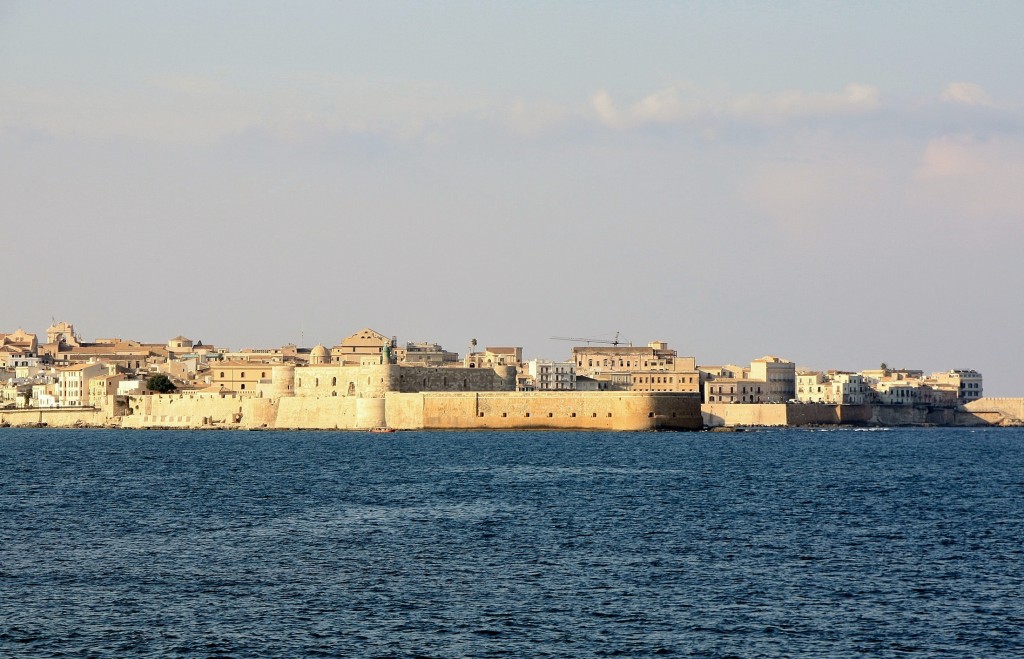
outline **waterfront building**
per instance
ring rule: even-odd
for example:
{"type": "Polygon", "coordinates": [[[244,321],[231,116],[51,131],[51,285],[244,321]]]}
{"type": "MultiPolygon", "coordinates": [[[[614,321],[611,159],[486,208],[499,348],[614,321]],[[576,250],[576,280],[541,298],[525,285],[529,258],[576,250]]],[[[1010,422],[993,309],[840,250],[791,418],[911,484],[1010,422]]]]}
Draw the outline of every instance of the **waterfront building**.
{"type": "Polygon", "coordinates": [[[604,385],[603,390],[675,392],[699,392],[701,379],[693,357],[679,357],[676,350],[669,348],[666,341],[653,341],[644,347],[624,346],[599,347],[590,345],[573,347],[571,361],[575,363],[577,377],[582,376],[593,379],[604,385]]]}
{"type": "Polygon", "coordinates": [[[907,406],[920,404],[921,395],[919,382],[905,379],[889,377],[874,384],[874,389],[877,395],[878,402],[884,405],[903,405],[907,406]]]}
{"type": "Polygon", "coordinates": [[[58,368],[58,376],[56,394],[56,398],[58,406],[83,406],[89,404],[89,383],[91,379],[106,374],[108,370],[107,365],[95,362],[84,363],[58,368]]]}
{"type": "Polygon", "coordinates": [[[796,400],[802,403],[833,403],[833,394],[831,383],[826,375],[818,371],[797,373],[796,378],[796,400]]]}
{"type": "Polygon", "coordinates": [[[745,403],[750,404],[767,402],[767,386],[765,382],[741,378],[723,377],[707,381],[705,384],[704,403],[745,403]]]}
{"type": "Polygon", "coordinates": [[[982,397],[983,391],[983,376],[974,369],[954,369],[949,371],[933,373],[928,380],[940,386],[944,385],[957,392],[958,403],[962,404],[974,401],[982,397]]]}
{"type": "Polygon", "coordinates": [[[793,362],[773,356],[769,355],[751,361],[749,376],[751,380],[764,382],[766,386],[764,402],[783,403],[795,398],[796,394],[796,368],[793,362]]]}
{"type": "Polygon", "coordinates": [[[843,405],[856,405],[865,404],[871,398],[871,392],[862,375],[837,371],[830,371],[826,373],[814,371],[800,373],[796,375],[796,393],[795,400],[804,403],[819,403],[843,405]]]}
{"type": "Polygon", "coordinates": [[[861,374],[842,372],[829,372],[832,386],[832,399],[835,404],[846,405],[861,405],[869,402],[871,397],[871,391],[861,374]]]}
{"type": "Polygon", "coordinates": [[[784,403],[797,398],[797,380],[795,364],[789,361],[772,356],[766,356],[752,361],[749,368],[735,365],[717,366],[702,366],[697,368],[702,380],[704,403],[784,403]]]}

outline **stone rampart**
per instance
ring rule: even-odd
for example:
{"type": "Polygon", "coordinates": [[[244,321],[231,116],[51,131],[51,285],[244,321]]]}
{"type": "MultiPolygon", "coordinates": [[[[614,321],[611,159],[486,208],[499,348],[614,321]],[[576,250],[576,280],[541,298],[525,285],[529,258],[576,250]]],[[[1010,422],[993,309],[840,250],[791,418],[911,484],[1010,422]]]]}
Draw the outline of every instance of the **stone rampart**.
{"type": "Polygon", "coordinates": [[[701,413],[705,427],[762,426],[784,426],[788,424],[787,409],[788,405],[782,404],[758,404],[706,403],[701,405],[701,413]]]}
{"type": "Polygon", "coordinates": [[[952,409],[917,406],[877,405],[841,405],[818,403],[780,404],[743,404],[713,403],[700,406],[706,427],[757,426],[776,427],[780,426],[851,425],[872,425],[891,426],[914,425],[955,425],[955,413],[952,409]]]}
{"type": "Polygon", "coordinates": [[[1006,398],[986,397],[967,403],[961,407],[956,416],[957,425],[996,425],[1017,426],[1024,425],[1024,398],[1006,398]]]}
{"type": "Polygon", "coordinates": [[[112,424],[116,426],[116,420],[112,422],[103,408],[83,407],[74,408],[21,408],[0,411],[0,425],[15,427],[34,427],[42,425],[49,427],[99,427],[112,424]]]}
{"type": "Polygon", "coordinates": [[[177,394],[159,394],[128,397],[129,414],[119,418],[121,426],[127,428],[149,428],[154,427],[195,428],[230,427],[255,428],[274,427],[276,422],[278,399],[232,394],[202,393],[181,393],[177,394]]]}
{"type": "Polygon", "coordinates": [[[275,427],[285,429],[356,429],[360,427],[356,403],[361,399],[350,397],[289,397],[278,400],[278,414],[275,427]]]}
{"type": "Polygon", "coordinates": [[[700,429],[702,423],[699,410],[699,399],[696,394],[676,393],[586,392],[499,392],[429,393],[391,393],[387,395],[386,420],[388,426],[399,429],[561,429],[584,430],[653,430],[662,429],[691,430],[700,429]]]}

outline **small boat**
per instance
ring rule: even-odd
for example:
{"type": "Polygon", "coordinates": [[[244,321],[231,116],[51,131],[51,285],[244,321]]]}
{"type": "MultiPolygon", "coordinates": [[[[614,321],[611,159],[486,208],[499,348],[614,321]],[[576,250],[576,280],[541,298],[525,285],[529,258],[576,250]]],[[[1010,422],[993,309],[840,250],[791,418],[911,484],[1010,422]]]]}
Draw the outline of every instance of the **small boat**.
{"type": "Polygon", "coordinates": [[[387,427],[376,427],[369,429],[369,432],[374,433],[393,433],[397,431],[393,428],[387,427]]]}

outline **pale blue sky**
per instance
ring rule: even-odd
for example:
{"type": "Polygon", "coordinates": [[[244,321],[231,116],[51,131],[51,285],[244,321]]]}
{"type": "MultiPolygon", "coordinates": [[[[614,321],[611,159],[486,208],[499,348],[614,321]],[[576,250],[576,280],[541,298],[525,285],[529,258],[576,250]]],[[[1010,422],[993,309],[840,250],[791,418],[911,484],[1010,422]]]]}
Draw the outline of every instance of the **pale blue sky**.
{"type": "Polygon", "coordinates": [[[52,317],[72,321],[84,335],[163,340],[177,334],[231,346],[332,343],[366,325],[406,340],[434,340],[462,353],[471,337],[486,345],[522,344],[530,357],[565,358],[569,347],[547,337],[609,335],[618,330],[638,344],[659,338],[703,363],[742,362],[771,352],[810,367],[856,369],[888,364],[930,370],[971,367],[985,372],[987,394],[1020,395],[1021,243],[1024,233],[1023,2],[719,2],[695,3],[0,2],[0,191],[5,271],[20,283],[5,288],[0,330],[43,330],[52,317]]]}

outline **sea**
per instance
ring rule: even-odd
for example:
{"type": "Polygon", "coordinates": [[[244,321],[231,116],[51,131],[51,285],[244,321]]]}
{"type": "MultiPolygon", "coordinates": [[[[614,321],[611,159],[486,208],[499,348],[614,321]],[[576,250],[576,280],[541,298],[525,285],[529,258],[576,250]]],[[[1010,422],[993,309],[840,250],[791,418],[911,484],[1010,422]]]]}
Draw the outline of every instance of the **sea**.
{"type": "Polygon", "coordinates": [[[935,657],[1024,657],[1024,429],[761,430],[742,432],[401,432],[393,433],[0,429],[0,657],[935,657]]]}

